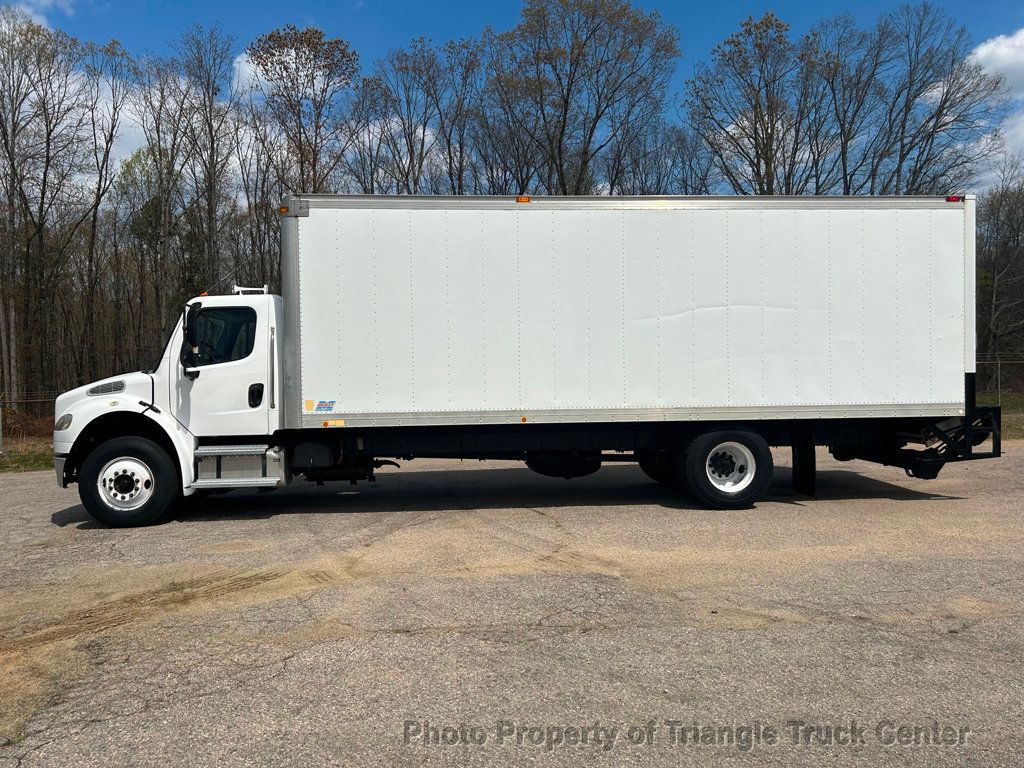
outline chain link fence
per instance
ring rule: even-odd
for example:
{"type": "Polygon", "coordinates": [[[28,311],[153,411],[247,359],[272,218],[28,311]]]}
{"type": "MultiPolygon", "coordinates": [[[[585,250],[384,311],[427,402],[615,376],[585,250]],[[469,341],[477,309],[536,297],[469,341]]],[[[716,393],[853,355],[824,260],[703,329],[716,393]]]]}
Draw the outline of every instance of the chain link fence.
{"type": "Polygon", "coordinates": [[[1001,405],[1005,403],[1011,406],[1015,403],[1020,407],[1022,397],[1024,397],[1024,358],[1001,360],[997,359],[983,360],[979,359],[977,365],[977,389],[979,400],[983,394],[987,402],[1001,405]]]}
{"type": "Polygon", "coordinates": [[[4,452],[5,445],[22,441],[28,439],[32,440],[49,439],[52,435],[54,400],[59,393],[37,392],[12,400],[0,400],[0,455],[4,452]]]}
{"type": "Polygon", "coordinates": [[[1004,438],[1024,438],[1024,358],[1015,357],[1006,359],[978,359],[976,380],[977,400],[981,404],[1002,406],[1002,433],[1004,438]]]}

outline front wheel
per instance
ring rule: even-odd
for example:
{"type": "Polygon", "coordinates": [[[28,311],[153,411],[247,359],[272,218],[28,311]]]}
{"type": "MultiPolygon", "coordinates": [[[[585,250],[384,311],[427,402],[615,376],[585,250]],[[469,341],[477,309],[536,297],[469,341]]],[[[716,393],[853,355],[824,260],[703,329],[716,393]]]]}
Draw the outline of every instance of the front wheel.
{"type": "Polygon", "coordinates": [[[710,508],[725,509],[740,509],[749,507],[765,495],[770,485],[773,472],[773,461],[769,447],[763,437],[754,432],[746,430],[730,430],[706,433],[695,438],[677,457],[676,470],[696,499],[710,508]]]}
{"type": "Polygon", "coordinates": [[[156,521],[167,509],[178,494],[178,479],[173,463],[164,449],[148,439],[136,437],[126,437],[111,440],[101,444],[88,455],[82,464],[78,480],[80,497],[86,509],[97,521],[113,527],[126,527],[147,525],[156,521]]]}

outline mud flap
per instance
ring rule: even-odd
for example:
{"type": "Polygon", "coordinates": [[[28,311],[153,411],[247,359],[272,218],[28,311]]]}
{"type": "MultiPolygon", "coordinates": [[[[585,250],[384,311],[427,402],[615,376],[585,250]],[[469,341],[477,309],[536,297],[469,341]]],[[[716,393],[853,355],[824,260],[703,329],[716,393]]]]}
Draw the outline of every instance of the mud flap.
{"type": "Polygon", "coordinates": [[[816,462],[815,445],[813,440],[801,438],[793,440],[792,449],[792,484],[794,492],[803,495],[814,496],[816,492],[816,462]]]}

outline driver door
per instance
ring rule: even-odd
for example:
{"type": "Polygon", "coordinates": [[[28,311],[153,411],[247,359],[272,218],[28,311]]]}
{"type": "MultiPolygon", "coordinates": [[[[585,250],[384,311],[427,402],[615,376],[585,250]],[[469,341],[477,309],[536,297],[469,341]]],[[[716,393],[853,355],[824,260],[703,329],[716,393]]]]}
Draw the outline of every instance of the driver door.
{"type": "Polygon", "coordinates": [[[269,326],[272,320],[269,301],[237,301],[229,303],[204,303],[195,317],[198,344],[194,350],[183,340],[171,381],[170,399],[177,420],[196,436],[264,436],[268,434],[268,418],[269,326]]]}

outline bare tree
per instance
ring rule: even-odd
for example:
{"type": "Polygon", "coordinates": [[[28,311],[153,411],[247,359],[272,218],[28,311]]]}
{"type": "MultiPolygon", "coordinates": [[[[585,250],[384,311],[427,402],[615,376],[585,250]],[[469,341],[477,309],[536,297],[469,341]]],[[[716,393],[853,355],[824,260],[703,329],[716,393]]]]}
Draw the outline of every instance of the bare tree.
{"type": "Polygon", "coordinates": [[[440,78],[441,64],[426,38],[416,38],[408,48],[392,50],[376,66],[376,78],[381,86],[381,96],[375,122],[387,151],[389,170],[398,193],[415,194],[423,192],[423,181],[436,139],[437,107],[430,95],[430,84],[440,78]]]}
{"type": "Polygon", "coordinates": [[[78,368],[91,378],[97,375],[97,351],[94,337],[96,332],[98,287],[101,271],[99,247],[101,207],[115,179],[116,169],[113,157],[114,146],[120,132],[124,109],[129,95],[132,63],[128,55],[119,43],[114,41],[93,50],[85,67],[88,87],[88,100],[86,109],[89,116],[90,144],[90,171],[93,177],[84,265],[81,271],[80,296],[77,305],[82,317],[78,346],[78,368]]]}
{"type": "Polygon", "coordinates": [[[275,149],[275,129],[265,115],[265,106],[247,97],[241,101],[235,125],[235,150],[239,172],[239,181],[245,204],[245,220],[235,235],[239,248],[244,242],[248,257],[245,264],[236,264],[240,280],[255,284],[279,285],[280,271],[276,256],[279,240],[277,207],[283,195],[283,190],[279,183],[279,164],[275,149]]]}
{"type": "Polygon", "coordinates": [[[176,46],[183,74],[189,85],[185,91],[188,101],[185,107],[190,114],[184,135],[188,145],[186,169],[193,189],[192,205],[196,209],[197,235],[202,244],[201,265],[198,271],[202,284],[213,285],[219,280],[221,267],[221,238],[230,214],[234,210],[230,162],[234,155],[238,95],[233,85],[234,59],[232,52],[234,40],[217,26],[206,29],[194,24],[183,34],[176,46]]]}
{"type": "Polygon", "coordinates": [[[385,136],[388,127],[382,123],[380,105],[387,101],[385,86],[375,77],[362,79],[355,89],[350,116],[353,135],[346,157],[346,171],[353,181],[356,190],[364,194],[382,194],[392,191],[393,177],[388,171],[388,151],[385,136]]]}
{"type": "Polygon", "coordinates": [[[523,106],[509,113],[517,130],[526,132],[540,151],[547,169],[541,179],[553,194],[585,194],[594,190],[594,160],[606,146],[662,109],[665,90],[678,54],[676,30],[664,24],[656,13],[646,13],[621,0],[526,0],[518,27],[492,38],[498,52],[490,57],[492,86],[502,101],[523,106]]]}
{"type": "Polygon", "coordinates": [[[866,138],[884,114],[886,89],[882,77],[895,66],[896,50],[896,34],[891,20],[885,16],[870,30],[859,29],[851,16],[845,15],[822,22],[815,27],[814,55],[818,62],[817,75],[824,83],[828,93],[828,108],[834,125],[835,147],[839,192],[845,195],[860,193],[869,180],[865,170],[871,163],[873,144],[866,138]]]}
{"type": "Polygon", "coordinates": [[[627,195],[657,195],[674,194],[693,195],[708,194],[712,185],[712,157],[705,143],[684,128],[661,119],[629,141],[617,142],[609,147],[604,156],[605,184],[610,194],[627,195]]]}
{"type": "MultiPolygon", "coordinates": [[[[544,164],[543,151],[535,139],[541,132],[540,117],[520,90],[500,87],[491,73],[485,79],[480,100],[469,129],[476,160],[474,187],[484,194],[524,194],[532,190],[544,164]]],[[[504,65],[494,59],[502,54],[491,30],[484,30],[484,49],[486,53],[486,73],[499,72],[504,65]]]]}
{"type": "Polygon", "coordinates": [[[462,195],[469,191],[470,169],[473,162],[472,147],[470,139],[474,114],[478,111],[481,92],[482,52],[480,43],[472,40],[451,41],[442,48],[439,65],[425,81],[426,90],[437,117],[436,134],[442,156],[450,194],[462,195]]]}
{"type": "Polygon", "coordinates": [[[1006,105],[1001,78],[984,72],[970,57],[971,48],[966,32],[937,7],[922,3],[885,16],[870,30],[859,30],[849,16],[826,20],[800,41],[791,40],[788,26],[772,14],[743,22],[740,31],[715,48],[710,63],[701,67],[689,85],[687,103],[691,125],[713,151],[718,169],[733,192],[744,194],[925,194],[960,188],[970,181],[999,148],[997,127],[1006,105]]]}
{"type": "Polygon", "coordinates": [[[914,6],[902,6],[890,19],[895,49],[893,63],[884,80],[886,86],[884,115],[869,139],[871,161],[867,170],[868,181],[863,190],[871,194],[925,194],[960,188],[975,175],[980,164],[997,152],[999,145],[991,140],[992,128],[1003,116],[1006,102],[1002,77],[987,73],[970,58],[971,46],[967,30],[953,22],[943,10],[924,2],[914,6]]]}
{"type": "Polygon", "coordinates": [[[332,177],[343,161],[351,136],[345,97],[358,71],[358,57],[346,41],[338,38],[327,38],[321,30],[314,28],[298,29],[290,24],[256,39],[245,51],[258,75],[256,84],[265,99],[268,117],[275,122],[287,147],[290,160],[294,167],[282,167],[281,185],[296,191],[311,192],[330,191],[332,177]]]}
{"type": "Polygon", "coordinates": [[[23,232],[22,197],[20,193],[29,172],[27,150],[29,130],[33,117],[31,83],[27,72],[34,41],[43,34],[42,28],[35,24],[22,9],[4,5],[0,10],[0,137],[3,155],[4,248],[0,256],[0,273],[5,277],[0,283],[0,349],[2,353],[3,395],[10,401],[21,395],[23,377],[17,312],[19,295],[17,289],[21,280],[20,261],[17,257],[23,232]]]}
{"type": "Polygon", "coordinates": [[[1024,156],[1015,156],[1005,163],[995,186],[979,198],[978,209],[978,353],[982,358],[998,361],[1008,357],[1019,360],[1024,353],[1024,156]]]}
{"type": "Polygon", "coordinates": [[[144,204],[148,230],[153,237],[141,240],[148,246],[154,289],[155,312],[143,314],[142,318],[153,317],[155,327],[149,332],[155,332],[165,324],[173,297],[167,272],[177,255],[174,249],[177,230],[183,211],[181,187],[189,152],[190,84],[183,76],[178,60],[150,56],[142,59],[137,68],[131,97],[134,116],[145,138],[146,154],[137,159],[137,164],[146,168],[143,177],[151,194],[144,204]]]}
{"type": "Polygon", "coordinates": [[[820,135],[824,100],[821,86],[815,77],[812,36],[794,44],[788,37],[789,27],[771,12],[756,22],[750,17],[741,24],[741,30],[713,49],[711,65],[702,66],[689,84],[687,104],[693,129],[704,138],[716,159],[718,169],[735,194],[792,194],[827,192],[822,165],[827,146],[820,135]]]}
{"type": "Polygon", "coordinates": [[[22,347],[22,357],[34,382],[54,381],[59,370],[56,357],[35,341],[57,324],[57,303],[51,298],[59,295],[60,275],[72,256],[81,227],[88,218],[90,209],[88,194],[83,194],[82,176],[88,172],[90,145],[89,85],[81,69],[91,49],[61,31],[37,29],[33,34],[32,49],[26,68],[31,94],[27,104],[32,117],[28,126],[27,169],[18,190],[26,228],[21,244],[21,271],[24,293],[20,311],[22,347]]]}

